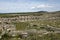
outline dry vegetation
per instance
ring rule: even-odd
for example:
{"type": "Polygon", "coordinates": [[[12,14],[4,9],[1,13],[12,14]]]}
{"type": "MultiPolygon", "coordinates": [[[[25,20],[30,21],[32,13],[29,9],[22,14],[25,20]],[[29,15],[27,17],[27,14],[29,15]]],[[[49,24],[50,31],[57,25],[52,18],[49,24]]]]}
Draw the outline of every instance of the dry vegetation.
{"type": "MultiPolygon", "coordinates": [[[[12,22],[12,24],[16,25],[16,28],[17,30],[30,30],[30,29],[36,29],[37,31],[40,31],[40,30],[47,30],[48,32],[52,32],[52,33],[48,33],[48,34],[41,34],[42,36],[41,37],[39,33],[35,33],[33,32],[29,34],[29,36],[25,38],[24,37],[22,38],[20,37],[20,35],[17,36],[15,37],[10,37],[8,35],[5,35],[3,36],[4,39],[1,40],[60,40],[60,33],[54,33],[55,30],[53,31],[53,29],[51,30],[48,27],[51,26],[51,27],[60,28],[60,12],[58,11],[58,12],[32,12],[32,13],[25,13],[25,14],[28,14],[28,15],[34,15],[35,16],[35,15],[40,15],[42,17],[42,20],[37,20],[37,21],[27,21],[27,22],[12,22]],[[44,28],[41,28],[41,27],[44,27],[44,28]],[[53,32],[52,31],[53,31],[53,32]],[[10,39],[9,39],[10,38],[10,39]]],[[[15,17],[21,15],[19,13],[17,13],[14,15],[14,14],[0,14],[0,17],[15,17]]],[[[24,14],[24,13],[21,13],[21,14],[24,14]]]]}

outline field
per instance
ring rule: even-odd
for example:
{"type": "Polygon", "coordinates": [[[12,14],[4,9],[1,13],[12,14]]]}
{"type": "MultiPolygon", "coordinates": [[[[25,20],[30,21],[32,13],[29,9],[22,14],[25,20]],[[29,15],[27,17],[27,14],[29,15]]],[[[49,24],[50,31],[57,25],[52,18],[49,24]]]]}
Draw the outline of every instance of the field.
{"type": "MultiPolygon", "coordinates": [[[[47,34],[45,34],[41,33],[43,34],[36,33],[35,34],[33,30],[32,34],[31,32],[28,37],[24,38],[25,37],[21,38],[20,37],[19,35],[15,37],[7,37],[5,34],[5,40],[56,40],[60,40],[60,33],[55,33],[55,28],[54,30],[50,28],[47,27],[49,27],[60,28],[60,12],[59,11],[57,12],[48,12],[50,13],[46,12],[47,13],[43,12],[38,12],[34,13],[36,12],[29,13],[25,13],[25,14],[32,15],[37,16],[35,15],[39,15],[43,18],[40,20],[33,21],[19,22],[11,22],[12,25],[13,23],[16,27],[16,30],[19,30],[22,31],[20,30],[24,31],[32,29],[39,31],[42,30],[42,33],[45,29],[47,32],[51,32],[47,34]],[[50,19],[49,20],[49,18],[50,18],[50,19]],[[41,36],[40,37],[40,35],[41,35],[41,36]],[[9,38],[10,38],[11,39],[9,39],[9,38]]],[[[14,13],[16,14],[0,14],[0,17],[8,17],[6,18],[11,17],[15,17],[21,15],[18,13],[14,13]]],[[[23,12],[23,14],[24,14],[24,13],[23,12]]],[[[29,32],[30,32],[30,31],[29,30],[29,32]]]]}

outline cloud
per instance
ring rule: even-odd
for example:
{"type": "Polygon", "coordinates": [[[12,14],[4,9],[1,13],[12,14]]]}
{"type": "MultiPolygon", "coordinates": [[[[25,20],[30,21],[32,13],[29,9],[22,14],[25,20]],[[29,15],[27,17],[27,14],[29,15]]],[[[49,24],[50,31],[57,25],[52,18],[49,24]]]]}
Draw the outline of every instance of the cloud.
{"type": "Polygon", "coordinates": [[[54,6],[44,4],[40,4],[42,5],[32,6],[31,9],[40,8],[52,8],[54,6]]]}
{"type": "Polygon", "coordinates": [[[28,12],[33,11],[45,10],[46,12],[46,10],[51,11],[56,10],[60,10],[60,3],[51,3],[54,1],[50,2],[49,0],[49,2],[43,1],[42,3],[42,0],[41,1],[35,0],[31,1],[33,0],[28,0],[30,1],[26,0],[22,1],[24,0],[16,0],[18,1],[14,0],[3,0],[5,1],[0,1],[0,12],[26,12],[24,11],[28,12]]]}
{"type": "Polygon", "coordinates": [[[30,5],[27,3],[17,3],[11,2],[13,3],[7,2],[0,2],[0,12],[20,12],[31,11],[30,9],[31,5],[30,3],[30,5]]]}

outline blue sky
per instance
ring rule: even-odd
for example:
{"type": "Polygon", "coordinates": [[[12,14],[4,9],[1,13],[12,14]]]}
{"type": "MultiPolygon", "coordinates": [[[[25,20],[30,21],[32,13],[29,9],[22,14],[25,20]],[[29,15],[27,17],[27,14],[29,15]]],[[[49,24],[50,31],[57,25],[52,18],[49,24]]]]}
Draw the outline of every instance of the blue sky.
{"type": "Polygon", "coordinates": [[[60,0],[0,0],[0,13],[4,13],[8,12],[6,13],[13,12],[30,12],[43,11],[60,11],[60,0]]]}

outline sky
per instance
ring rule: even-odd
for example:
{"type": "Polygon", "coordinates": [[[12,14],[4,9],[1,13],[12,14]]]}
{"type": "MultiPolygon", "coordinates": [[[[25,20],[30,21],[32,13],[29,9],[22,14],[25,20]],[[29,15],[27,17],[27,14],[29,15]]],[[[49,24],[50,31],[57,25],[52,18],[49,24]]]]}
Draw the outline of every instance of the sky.
{"type": "Polygon", "coordinates": [[[0,0],[0,13],[4,13],[17,12],[30,12],[43,11],[60,11],[60,0],[0,0]]]}

